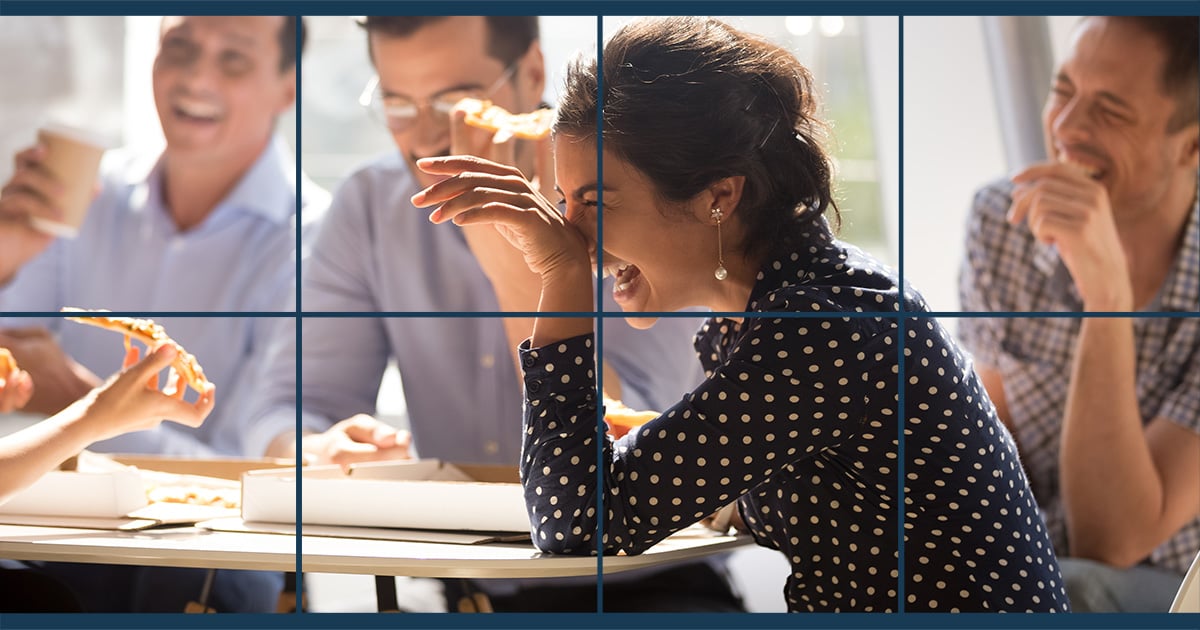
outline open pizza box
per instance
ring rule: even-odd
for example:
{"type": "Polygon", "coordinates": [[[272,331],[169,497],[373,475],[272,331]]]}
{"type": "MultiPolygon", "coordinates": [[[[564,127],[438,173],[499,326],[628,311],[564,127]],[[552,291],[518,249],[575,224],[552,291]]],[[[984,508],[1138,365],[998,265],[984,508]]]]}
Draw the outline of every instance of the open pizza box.
{"type": "Polygon", "coordinates": [[[238,514],[240,494],[239,475],[249,470],[295,466],[291,460],[253,459],[186,459],[139,455],[106,455],[85,451],[63,465],[67,469],[48,472],[27,488],[0,505],[0,523],[8,524],[127,530],[138,530],[163,525],[191,524],[204,520],[238,514]]]}
{"type": "MultiPolygon", "coordinates": [[[[516,467],[459,464],[428,459],[415,461],[363,463],[352,466],[348,475],[337,466],[309,466],[303,470],[302,534],[414,541],[471,544],[483,542],[528,540],[529,520],[516,467]]],[[[272,530],[279,524],[295,524],[296,475],[294,470],[255,470],[242,475],[242,526],[272,530]]]]}

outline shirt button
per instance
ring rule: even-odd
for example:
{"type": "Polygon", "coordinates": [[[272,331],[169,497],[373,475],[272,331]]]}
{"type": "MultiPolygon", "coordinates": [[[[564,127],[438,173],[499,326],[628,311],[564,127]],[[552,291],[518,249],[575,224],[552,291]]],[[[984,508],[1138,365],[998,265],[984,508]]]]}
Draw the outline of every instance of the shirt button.
{"type": "Polygon", "coordinates": [[[492,368],[495,363],[495,358],[493,354],[484,354],[480,359],[480,365],[484,368],[492,368]]]}
{"type": "Polygon", "coordinates": [[[526,355],[523,360],[523,364],[527,367],[532,367],[535,363],[535,358],[531,355],[526,355]]]}
{"type": "Polygon", "coordinates": [[[485,452],[489,454],[496,454],[499,450],[499,443],[493,440],[488,440],[490,441],[485,442],[484,447],[485,452]]]}
{"type": "Polygon", "coordinates": [[[526,386],[527,390],[531,393],[535,393],[539,391],[541,382],[535,379],[527,382],[526,386]]]}

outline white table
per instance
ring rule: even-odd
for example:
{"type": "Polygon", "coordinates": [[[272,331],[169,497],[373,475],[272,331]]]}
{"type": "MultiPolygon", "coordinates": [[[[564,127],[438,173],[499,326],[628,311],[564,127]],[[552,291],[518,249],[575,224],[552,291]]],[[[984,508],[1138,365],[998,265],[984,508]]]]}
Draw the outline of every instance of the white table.
{"type": "MultiPolygon", "coordinates": [[[[283,571],[296,571],[296,537],[288,535],[211,531],[192,527],[157,529],[132,532],[46,527],[0,525],[0,559],[31,560],[179,567],[283,571]]],[[[467,545],[303,536],[303,571],[421,577],[496,578],[585,576],[596,574],[597,558],[582,556],[546,556],[529,544],[499,543],[467,545]]],[[[750,544],[750,537],[696,535],[690,529],[668,539],[639,556],[607,556],[603,560],[604,573],[609,574],[707,556],[750,544]]]]}
{"type": "MultiPolygon", "coordinates": [[[[193,527],[155,529],[133,532],[34,526],[0,525],[0,559],[199,568],[297,572],[295,535],[214,531],[193,527]]],[[[392,576],[439,578],[541,578],[597,575],[597,558],[585,556],[550,556],[542,554],[529,543],[494,543],[471,545],[408,542],[319,536],[302,536],[303,571],[376,575],[380,609],[394,609],[395,589],[388,591],[392,576]]],[[[717,536],[695,528],[680,532],[638,556],[605,556],[602,569],[606,575],[725,552],[753,543],[748,536],[717,536]]]]}

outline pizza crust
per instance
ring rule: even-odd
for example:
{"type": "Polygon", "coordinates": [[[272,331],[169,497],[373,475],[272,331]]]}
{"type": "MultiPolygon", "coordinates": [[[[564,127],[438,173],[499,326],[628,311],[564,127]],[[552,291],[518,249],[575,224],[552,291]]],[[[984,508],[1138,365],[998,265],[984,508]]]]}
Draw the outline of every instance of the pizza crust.
{"type": "Polygon", "coordinates": [[[99,315],[108,311],[82,309],[64,306],[62,313],[78,313],[84,316],[66,316],[68,320],[101,328],[124,334],[127,350],[131,338],[143,342],[149,349],[164,343],[174,344],[179,352],[171,365],[185,380],[189,386],[201,393],[206,391],[209,383],[204,374],[203,370],[194,356],[184,350],[179,344],[169,337],[162,326],[149,319],[145,319],[99,315]]]}
{"type": "Polygon", "coordinates": [[[503,135],[501,142],[512,136],[529,140],[539,140],[548,136],[554,121],[554,110],[546,108],[527,113],[514,114],[499,106],[495,105],[490,101],[471,98],[467,98],[460,101],[454,108],[466,112],[465,121],[468,125],[494,132],[499,137],[503,135]]]}
{"type": "Polygon", "coordinates": [[[604,397],[605,415],[605,420],[609,427],[609,432],[615,439],[657,418],[660,414],[654,411],[637,411],[612,398],[604,397]]]}
{"type": "Polygon", "coordinates": [[[5,348],[0,348],[0,379],[7,380],[19,371],[18,365],[15,359],[9,350],[5,348]]]}

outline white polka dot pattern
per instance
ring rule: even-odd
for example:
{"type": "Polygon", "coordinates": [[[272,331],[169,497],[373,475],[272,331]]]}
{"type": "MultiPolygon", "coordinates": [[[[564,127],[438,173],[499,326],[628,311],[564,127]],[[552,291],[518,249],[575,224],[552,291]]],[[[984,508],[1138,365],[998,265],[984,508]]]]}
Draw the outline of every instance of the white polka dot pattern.
{"type": "MultiPolygon", "coordinates": [[[[758,543],[782,551],[792,566],[784,593],[791,611],[894,611],[899,609],[899,454],[898,441],[899,319],[886,316],[842,316],[853,312],[888,313],[898,309],[894,280],[889,272],[860,253],[829,240],[820,233],[807,257],[791,253],[765,266],[752,293],[749,316],[740,321],[717,318],[707,321],[695,340],[707,379],[661,416],[616,442],[604,437],[604,553],[639,553],[733,500],[758,543]],[[826,311],[831,317],[811,318],[788,315],[826,311]]],[[[1065,610],[1056,560],[1008,438],[974,378],[962,372],[958,348],[935,326],[905,341],[924,347],[905,354],[907,415],[905,610],[1065,610]]],[[[595,554],[598,435],[593,353],[590,334],[536,349],[521,347],[527,398],[521,470],[535,545],[552,553],[595,554]]]]}

